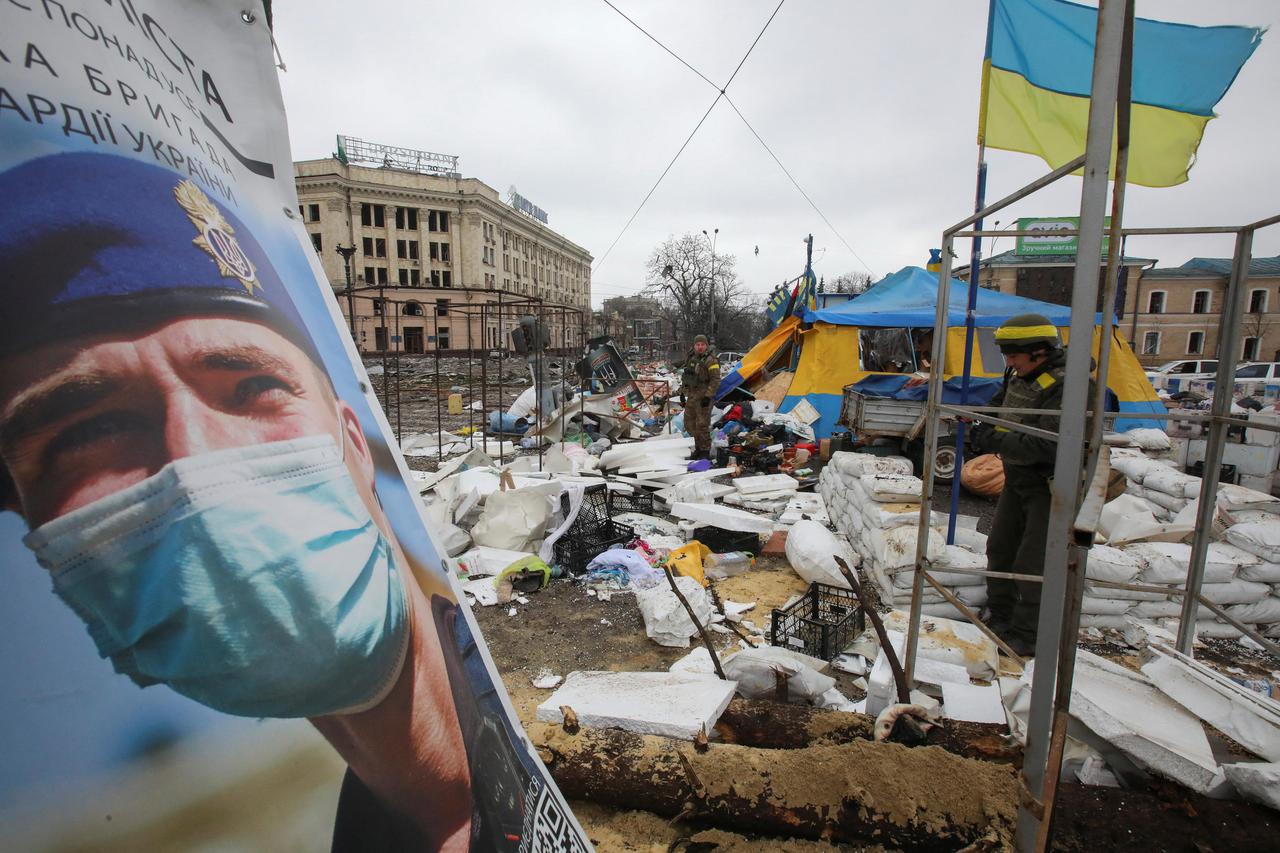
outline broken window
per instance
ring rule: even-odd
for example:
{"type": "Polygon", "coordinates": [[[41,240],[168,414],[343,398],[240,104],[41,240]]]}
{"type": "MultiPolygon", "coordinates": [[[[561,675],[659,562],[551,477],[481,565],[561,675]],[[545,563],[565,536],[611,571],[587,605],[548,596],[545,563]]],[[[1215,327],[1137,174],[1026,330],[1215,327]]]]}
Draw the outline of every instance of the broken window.
{"type": "Polygon", "coordinates": [[[383,238],[376,238],[374,241],[374,253],[377,258],[386,258],[386,240],[383,238]]]}
{"type": "Polygon", "coordinates": [[[450,243],[440,243],[440,260],[446,263],[450,262],[450,243]]]}
{"type": "Polygon", "coordinates": [[[423,316],[423,309],[420,303],[411,301],[405,303],[403,307],[403,314],[407,316],[423,316]]]}
{"type": "Polygon", "coordinates": [[[397,229],[408,230],[417,230],[418,226],[418,211],[414,208],[398,207],[396,210],[395,223],[397,229]]]}
{"type": "Polygon", "coordinates": [[[362,203],[361,208],[361,221],[363,226],[370,227],[385,227],[385,207],[382,205],[375,205],[367,203],[362,203]]]}
{"type": "Polygon", "coordinates": [[[364,237],[362,240],[362,255],[367,256],[374,256],[374,249],[373,238],[369,237],[364,237]]]}
{"type": "Polygon", "coordinates": [[[436,299],[436,316],[447,316],[449,312],[449,299],[436,299]]]}
{"type": "Polygon", "coordinates": [[[322,239],[320,234],[316,233],[310,234],[312,245],[318,253],[322,250],[322,239]]]}
{"type": "Polygon", "coordinates": [[[401,239],[396,241],[396,257],[399,259],[407,259],[407,250],[406,241],[401,239]]]}
{"type": "Polygon", "coordinates": [[[451,272],[445,269],[441,274],[441,286],[445,288],[452,288],[451,277],[451,272]]]}

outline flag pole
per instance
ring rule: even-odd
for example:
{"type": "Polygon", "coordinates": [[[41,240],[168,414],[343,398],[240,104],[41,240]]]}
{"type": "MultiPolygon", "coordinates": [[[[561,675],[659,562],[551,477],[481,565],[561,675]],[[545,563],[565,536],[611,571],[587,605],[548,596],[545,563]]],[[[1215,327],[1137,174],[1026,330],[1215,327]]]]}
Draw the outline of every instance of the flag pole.
{"type": "MultiPolygon", "coordinates": [[[[985,205],[987,166],[985,159],[985,136],[987,112],[993,20],[996,0],[989,0],[987,32],[980,99],[975,200],[974,213],[981,211],[985,205]]],[[[978,279],[982,247],[982,237],[976,236],[972,238],[965,326],[965,338],[960,405],[968,404],[975,328],[978,279]]],[[[957,524],[961,473],[964,462],[965,423],[957,419],[955,434],[955,468],[951,486],[947,538],[947,544],[954,544],[957,524]]],[[[943,381],[942,365],[931,365],[931,371],[936,381],[943,381]]],[[[972,229],[980,232],[983,228],[983,219],[977,219],[972,229]]],[[[934,331],[946,335],[947,328],[934,331]]]]}

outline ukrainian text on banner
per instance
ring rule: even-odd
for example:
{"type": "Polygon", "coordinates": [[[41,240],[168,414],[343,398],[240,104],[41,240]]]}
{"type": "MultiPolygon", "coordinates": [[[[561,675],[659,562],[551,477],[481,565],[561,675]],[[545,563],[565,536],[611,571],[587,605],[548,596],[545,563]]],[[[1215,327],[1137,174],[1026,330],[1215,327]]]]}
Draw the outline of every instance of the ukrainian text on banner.
{"type": "Polygon", "coordinates": [[[0,624],[4,636],[0,811],[26,814],[23,825],[6,820],[6,839],[24,849],[124,845],[112,832],[126,833],[134,849],[184,849],[221,843],[258,849],[350,847],[396,843],[409,850],[468,844],[475,850],[587,850],[580,830],[524,738],[473,621],[448,572],[299,217],[288,138],[267,17],[258,2],[65,2],[6,4],[0,34],[0,289],[0,561],[5,566],[0,624]],[[316,808],[337,801],[336,824],[317,826],[316,808]],[[231,821],[194,820],[214,800],[231,821]],[[42,822],[36,792],[51,806],[42,822]]]}
{"type": "MultiPolygon", "coordinates": [[[[1097,19],[1097,8],[1056,0],[991,0],[978,139],[989,147],[1035,154],[1055,168],[1082,154],[1085,146],[1097,19]]],[[[1128,182],[1150,186],[1172,186],[1186,181],[1208,121],[1215,117],[1214,109],[1261,40],[1261,29],[1233,26],[1199,27],[1139,18],[1135,21],[1130,146],[1128,182]]]]}

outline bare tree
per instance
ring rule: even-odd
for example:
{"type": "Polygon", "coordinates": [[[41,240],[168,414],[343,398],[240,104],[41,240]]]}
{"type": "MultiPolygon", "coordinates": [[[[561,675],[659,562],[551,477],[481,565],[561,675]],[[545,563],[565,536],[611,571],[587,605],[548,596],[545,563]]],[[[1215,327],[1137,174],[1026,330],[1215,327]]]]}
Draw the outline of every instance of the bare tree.
{"type": "Polygon", "coordinates": [[[872,282],[872,276],[865,272],[847,272],[836,277],[828,282],[824,282],[821,292],[828,293],[838,293],[859,294],[866,290],[872,282]]]}
{"type": "Polygon", "coordinates": [[[1243,340],[1250,338],[1255,338],[1254,353],[1252,360],[1265,360],[1262,349],[1267,333],[1274,324],[1274,315],[1259,311],[1244,314],[1241,326],[1243,340]]]}
{"type": "Polygon", "coordinates": [[[703,235],[685,234],[678,237],[672,236],[654,249],[647,262],[645,294],[657,299],[676,348],[682,349],[699,333],[712,334],[713,301],[717,338],[713,345],[723,348],[726,333],[734,327],[734,316],[750,309],[747,295],[736,273],[736,258],[731,254],[712,253],[711,246],[703,235]]]}

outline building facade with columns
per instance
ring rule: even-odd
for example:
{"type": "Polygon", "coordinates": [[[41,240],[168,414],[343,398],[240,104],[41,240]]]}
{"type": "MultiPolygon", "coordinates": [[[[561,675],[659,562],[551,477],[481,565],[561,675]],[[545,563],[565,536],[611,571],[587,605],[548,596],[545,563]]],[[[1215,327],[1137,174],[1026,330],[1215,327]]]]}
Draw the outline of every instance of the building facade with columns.
{"type": "Polygon", "coordinates": [[[580,348],[589,333],[591,254],[538,220],[503,202],[497,191],[477,179],[389,166],[362,166],[335,157],[294,163],[301,216],[361,353],[399,352],[404,353],[491,351],[511,348],[510,333],[522,315],[541,315],[553,350],[580,348]],[[338,247],[350,248],[350,292],[347,265],[338,247]]]}

